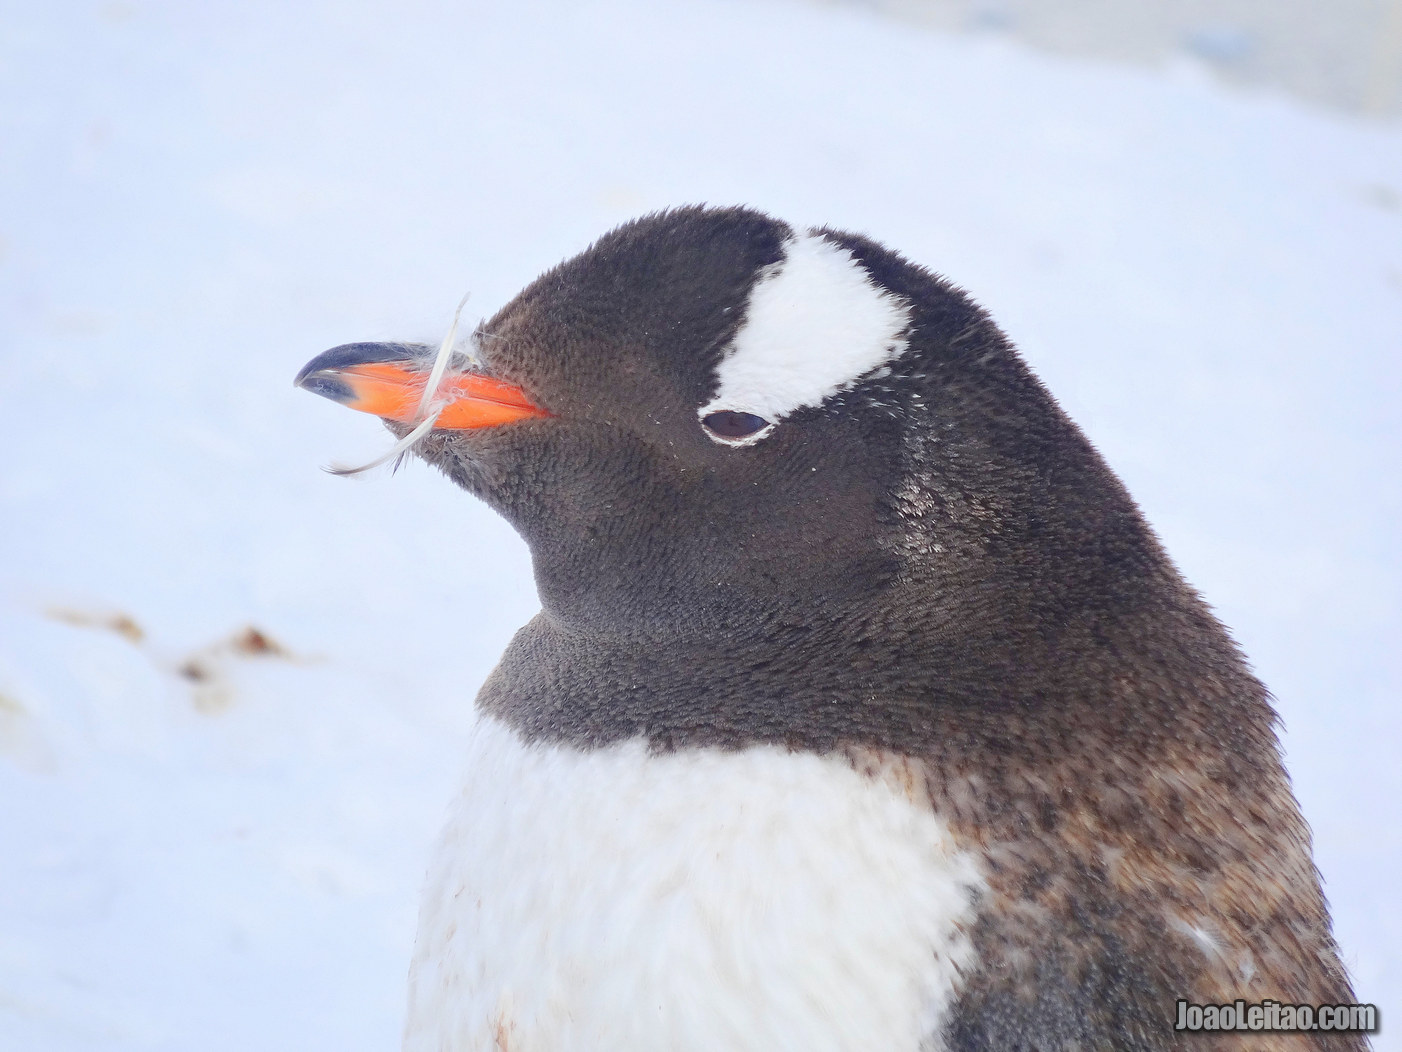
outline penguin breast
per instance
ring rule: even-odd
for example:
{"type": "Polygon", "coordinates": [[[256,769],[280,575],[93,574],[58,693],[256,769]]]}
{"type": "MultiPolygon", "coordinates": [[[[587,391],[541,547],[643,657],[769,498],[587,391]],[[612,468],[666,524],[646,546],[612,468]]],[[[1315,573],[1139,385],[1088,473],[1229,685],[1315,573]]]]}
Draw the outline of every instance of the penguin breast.
{"type": "Polygon", "coordinates": [[[739,750],[700,749],[659,755],[636,740],[591,750],[523,741],[505,725],[482,715],[470,737],[467,783],[457,798],[429,874],[410,982],[406,1050],[651,1048],[765,1050],[929,1049],[973,952],[966,935],[983,883],[972,857],[959,849],[927,801],[847,757],[760,746],[739,750]]]}

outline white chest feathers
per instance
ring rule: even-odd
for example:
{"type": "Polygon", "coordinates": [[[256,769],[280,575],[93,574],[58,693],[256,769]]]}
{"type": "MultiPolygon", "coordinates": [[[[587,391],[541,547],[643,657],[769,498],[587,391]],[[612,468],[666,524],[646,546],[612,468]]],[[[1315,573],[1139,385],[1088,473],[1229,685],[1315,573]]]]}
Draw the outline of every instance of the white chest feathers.
{"type": "Polygon", "coordinates": [[[956,850],[943,823],[923,801],[912,802],[896,783],[858,773],[847,760],[763,746],[739,752],[703,750],[651,756],[639,741],[587,752],[565,747],[524,745],[507,727],[482,717],[470,741],[466,786],[454,806],[428,877],[411,975],[405,1047],[410,1052],[621,1050],[911,1050],[938,1048],[939,1023],[973,954],[966,933],[981,880],[969,856],[956,850]]]}

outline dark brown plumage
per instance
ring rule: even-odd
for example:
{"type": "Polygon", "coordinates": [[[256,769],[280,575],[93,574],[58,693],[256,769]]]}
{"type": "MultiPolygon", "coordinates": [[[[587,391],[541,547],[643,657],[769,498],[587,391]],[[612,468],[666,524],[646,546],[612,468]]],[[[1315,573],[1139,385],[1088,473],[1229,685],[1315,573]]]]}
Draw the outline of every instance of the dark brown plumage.
{"type": "Polygon", "coordinates": [[[659,751],[768,742],[846,756],[862,771],[896,773],[909,793],[941,814],[989,878],[973,931],[977,961],[943,1027],[951,1050],[1366,1047],[1362,1035],[1175,1035],[1174,1001],[1351,1002],[1301,818],[1280,759],[1270,699],[1223,628],[1175,570],[1119,481],[1033,376],[989,317],[956,287],[864,238],[826,230],[883,287],[912,306],[907,349],[891,368],[789,418],[754,448],[722,448],[699,432],[695,413],[714,393],[716,363],[740,327],[756,275],[782,258],[790,228],[749,210],[680,209],[628,224],[532,284],[483,327],[482,354],[489,370],[520,385],[555,417],[482,432],[431,433],[419,452],[503,513],[531,544],[544,613],[519,632],[477,703],[530,738],[593,747],[640,735],[659,751]]]}

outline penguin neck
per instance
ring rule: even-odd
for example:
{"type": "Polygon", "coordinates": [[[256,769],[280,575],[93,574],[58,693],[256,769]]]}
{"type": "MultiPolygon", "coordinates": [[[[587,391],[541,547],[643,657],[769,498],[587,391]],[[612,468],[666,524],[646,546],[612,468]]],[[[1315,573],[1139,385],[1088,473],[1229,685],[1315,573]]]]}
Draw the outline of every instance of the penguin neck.
{"type": "Polygon", "coordinates": [[[1011,719],[1065,729],[1132,719],[1226,727],[1239,718],[1269,720],[1268,710],[1241,712],[1239,707],[1264,705],[1264,694],[1212,617],[1183,586],[1123,602],[1118,609],[1055,609],[1051,600],[989,583],[980,614],[950,603],[913,603],[920,584],[912,580],[860,613],[849,610],[800,622],[777,620],[751,632],[707,632],[662,642],[565,626],[543,612],[519,632],[478,696],[479,709],[512,725],[523,737],[594,747],[639,736],[664,749],[703,746],[737,748],[763,741],[820,752],[855,744],[921,755],[935,737],[965,741],[970,749],[996,746],[1011,719]]]}

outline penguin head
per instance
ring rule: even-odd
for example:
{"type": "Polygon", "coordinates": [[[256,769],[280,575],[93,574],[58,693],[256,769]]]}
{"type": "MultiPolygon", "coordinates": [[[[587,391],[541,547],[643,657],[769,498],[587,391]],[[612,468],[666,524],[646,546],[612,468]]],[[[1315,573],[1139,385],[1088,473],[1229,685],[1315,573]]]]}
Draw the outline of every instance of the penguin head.
{"type": "MultiPolygon", "coordinates": [[[[1114,503],[1117,487],[985,313],[957,288],[867,239],[826,229],[801,231],[752,210],[695,208],[668,211],[628,223],[535,281],[474,333],[476,364],[457,375],[465,421],[453,426],[446,412],[415,452],[504,515],[530,545],[543,610],[562,625],[648,636],[730,634],[863,612],[894,589],[919,589],[925,616],[959,617],[955,594],[1007,572],[1007,548],[1037,547],[1077,517],[1052,490],[1090,478],[1101,502],[1114,503]]],[[[403,403],[390,409],[366,368],[386,369],[422,391],[433,350],[413,345],[356,344],[334,349],[308,364],[298,383],[381,416],[402,436],[412,425],[403,403]]]]}

